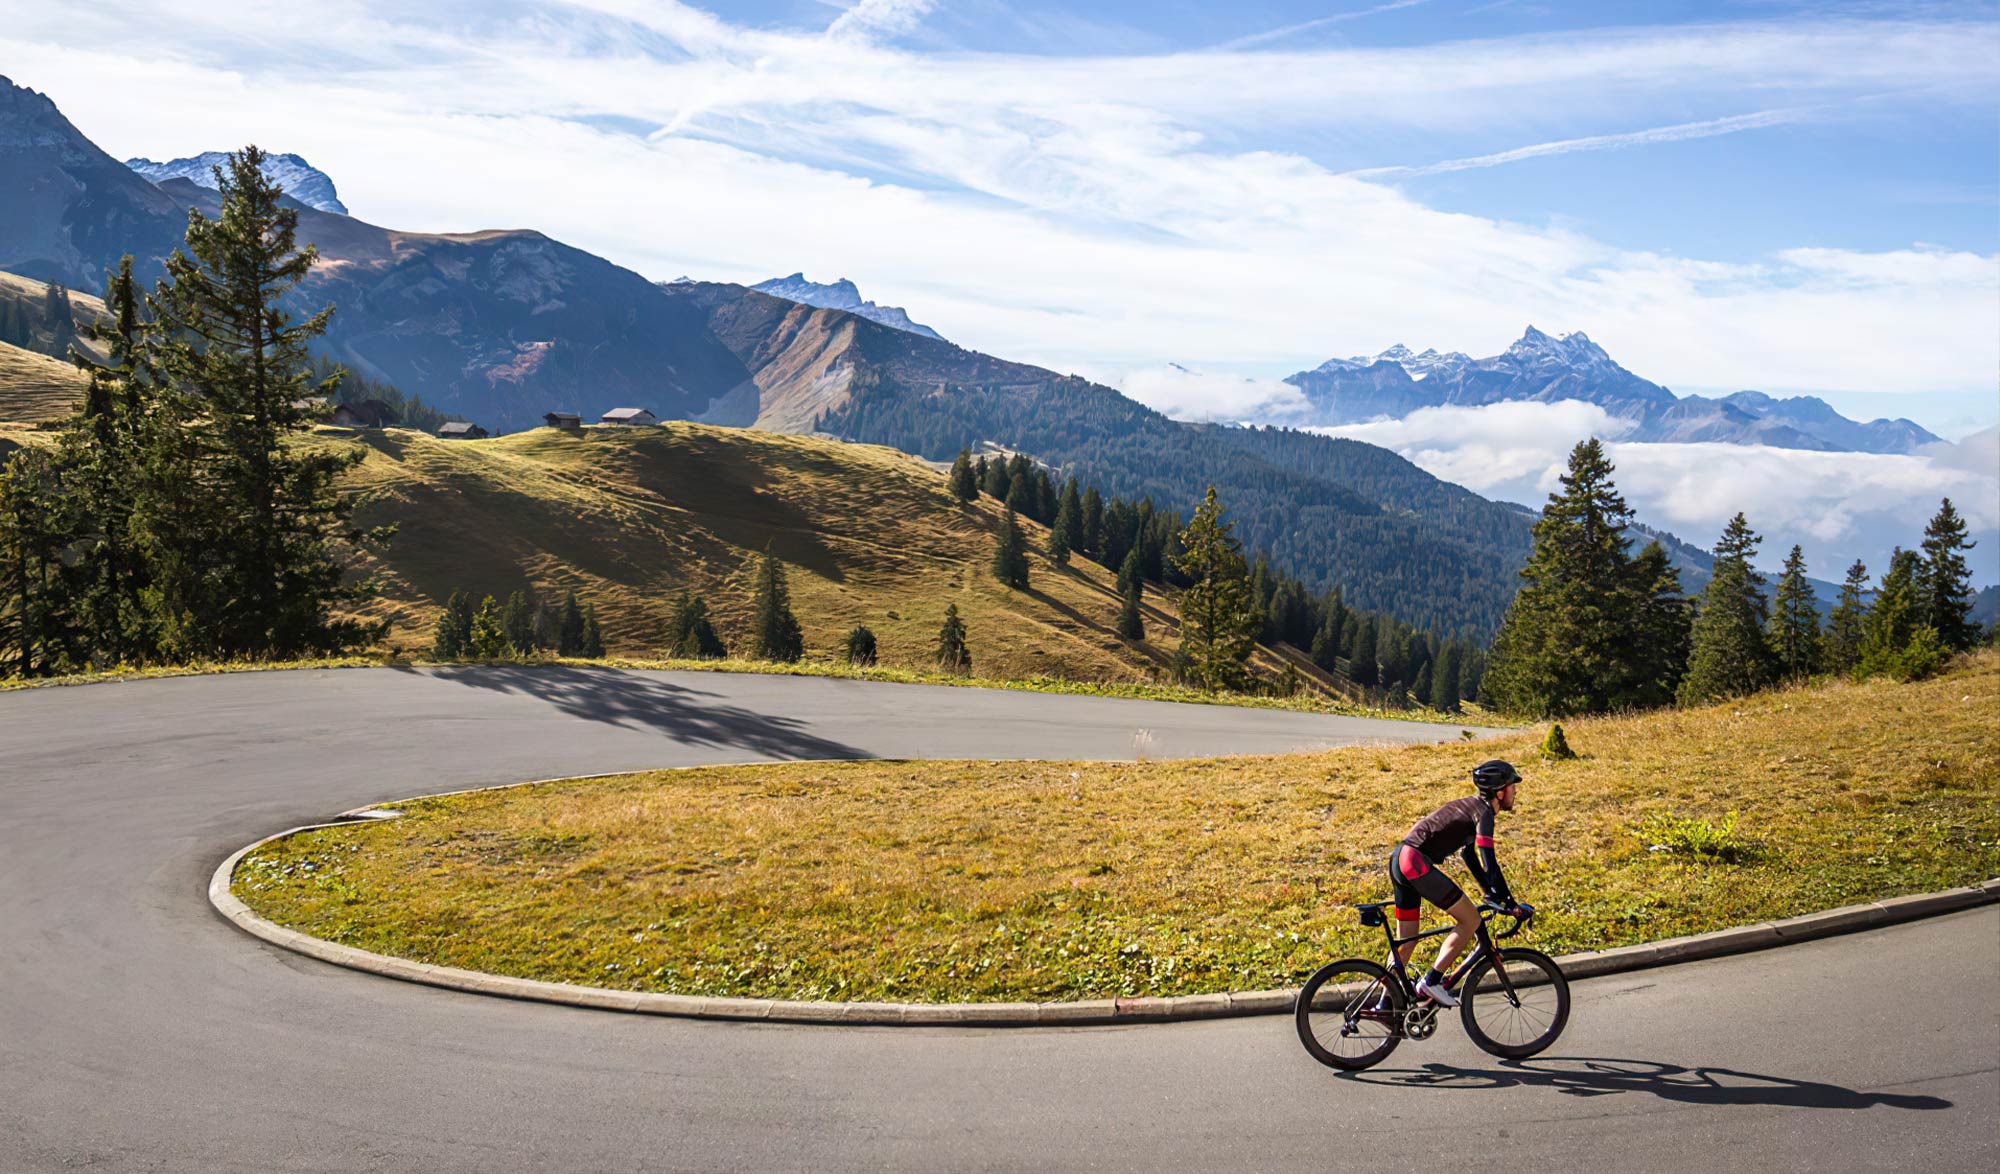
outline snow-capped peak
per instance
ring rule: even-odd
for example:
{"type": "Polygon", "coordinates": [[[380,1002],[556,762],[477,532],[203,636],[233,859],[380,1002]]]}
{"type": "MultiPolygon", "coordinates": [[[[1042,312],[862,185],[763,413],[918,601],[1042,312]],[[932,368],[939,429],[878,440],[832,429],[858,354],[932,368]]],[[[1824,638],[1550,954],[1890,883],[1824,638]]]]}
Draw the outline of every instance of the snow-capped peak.
{"type": "Polygon", "coordinates": [[[843,277],[832,283],[818,283],[807,279],[801,271],[786,277],[768,280],[750,287],[759,292],[806,305],[849,312],[891,328],[942,340],[942,336],[929,327],[916,323],[900,307],[884,306],[863,299],[854,283],[843,277]]]}
{"type": "MultiPolygon", "coordinates": [[[[349,209],[339,200],[333,180],[297,154],[270,154],[265,157],[263,170],[266,177],[279,185],[288,196],[307,206],[321,211],[346,215],[349,209]]],[[[127,166],[154,184],[174,178],[184,178],[203,188],[215,188],[214,168],[227,166],[228,152],[211,152],[161,163],[142,157],[126,160],[127,166]]]]}

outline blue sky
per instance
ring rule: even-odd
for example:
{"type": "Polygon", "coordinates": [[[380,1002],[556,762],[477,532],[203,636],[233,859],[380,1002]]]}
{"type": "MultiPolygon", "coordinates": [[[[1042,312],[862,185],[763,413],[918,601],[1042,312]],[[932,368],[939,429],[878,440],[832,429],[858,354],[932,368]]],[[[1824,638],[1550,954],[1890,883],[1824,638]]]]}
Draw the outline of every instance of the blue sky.
{"type": "MultiPolygon", "coordinates": [[[[1095,378],[1186,414],[1240,417],[1296,370],[1401,342],[1484,355],[1502,351],[1528,325],[1586,332],[1631,370],[1680,391],[1812,392],[1859,417],[1908,415],[1953,440],[1994,426],[2000,400],[2000,6],[1993,3],[1575,3],[1490,0],[1050,3],[1045,0],[481,0],[303,0],[280,6],[189,0],[99,0],[87,6],[0,0],[0,71],[47,94],[113,155],[167,158],[251,142],[311,159],[360,218],[410,231],[534,227],[656,278],[846,277],[966,346],[1095,378]]],[[[1835,555],[1909,531],[1949,487],[1984,533],[2000,525],[1991,443],[1936,461],[1631,449],[1645,509],[1698,541],[1753,498],[1773,529],[1835,555]],[[1735,484],[1726,474],[1755,466],[1765,480],[1735,484]]],[[[1532,499],[1573,431],[1603,424],[1561,415],[1457,420],[1379,438],[1462,482],[1532,499]]]]}

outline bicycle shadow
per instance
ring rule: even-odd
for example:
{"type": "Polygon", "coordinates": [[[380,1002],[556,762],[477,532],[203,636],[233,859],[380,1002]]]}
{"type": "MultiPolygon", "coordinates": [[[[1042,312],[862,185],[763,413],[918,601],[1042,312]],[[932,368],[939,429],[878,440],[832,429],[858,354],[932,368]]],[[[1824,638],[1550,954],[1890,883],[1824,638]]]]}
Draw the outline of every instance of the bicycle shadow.
{"type": "Polygon", "coordinates": [[[1936,1096],[1867,1092],[1832,1084],[1705,1066],[1689,1067],[1661,1062],[1583,1057],[1558,1057],[1523,1061],[1503,1061],[1497,1069],[1469,1069],[1441,1063],[1425,1064],[1421,1070],[1383,1070],[1346,1074],[1345,1079],[1404,1087],[1460,1090],[1524,1087],[1552,1088],[1565,1095],[1591,1097],[1630,1093],[1649,1094],[1663,1100],[1706,1106],[1767,1106],[1828,1109],[1865,1109],[1877,1106],[1916,1110],[1953,1108],[1953,1102],[1936,1096]]]}

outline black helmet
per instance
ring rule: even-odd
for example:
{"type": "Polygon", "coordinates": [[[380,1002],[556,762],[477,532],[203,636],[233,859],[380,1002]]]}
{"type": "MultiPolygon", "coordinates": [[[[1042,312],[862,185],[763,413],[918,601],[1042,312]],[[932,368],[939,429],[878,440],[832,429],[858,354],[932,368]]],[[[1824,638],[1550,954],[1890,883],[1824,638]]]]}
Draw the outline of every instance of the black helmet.
{"type": "Polygon", "coordinates": [[[1483,795],[1492,795],[1521,780],[1513,765],[1505,761],[1496,759],[1483,762],[1471,772],[1478,791],[1483,795]]]}

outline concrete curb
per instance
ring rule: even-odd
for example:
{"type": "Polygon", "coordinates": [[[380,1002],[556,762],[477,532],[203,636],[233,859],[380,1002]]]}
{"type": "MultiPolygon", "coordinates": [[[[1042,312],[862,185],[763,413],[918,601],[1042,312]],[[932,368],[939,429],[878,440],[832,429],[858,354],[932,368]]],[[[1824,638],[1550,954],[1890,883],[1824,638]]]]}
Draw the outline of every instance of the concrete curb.
{"type": "MultiPolygon", "coordinates": [[[[212,874],[207,897],[218,912],[243,931],[278,947],[350,969],[446,989],[587,1008],[687,1018],[860,1026],[948,1026],[981,1027],[1070,1026],[1168,1022],[1292,1013],[1297,995],[1293,989],[1047,1003],[953,1003],[823,1002],[691,996],[614,990],[510,977],[420,963],[352,948],[287,929],[257,915],[230,892],[234,873],[244,856],[272,842],[306,831],[345,825],[357,819],[392,818],[381,808],[362,808],[334,822],[302,826],[264,838],[233,853],[212,874]]],[[[2000,877],[1978,885],[1843,907],[1776,921],[1603,951],[1566,955],[1557,960],[1568,978],[1576,980],[1737,954],[1906,922],[2000,902],[2000,877]]]]}

